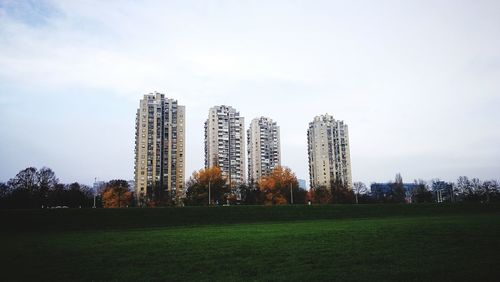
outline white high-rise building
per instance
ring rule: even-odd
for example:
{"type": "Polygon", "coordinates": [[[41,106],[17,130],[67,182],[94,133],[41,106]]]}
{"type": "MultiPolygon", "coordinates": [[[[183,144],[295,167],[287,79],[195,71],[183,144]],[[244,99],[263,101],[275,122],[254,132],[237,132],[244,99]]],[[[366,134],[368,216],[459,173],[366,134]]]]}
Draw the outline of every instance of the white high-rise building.
{"type": "Polygon", "coordinates": [[[135,193],[139,205],[144,205],[148,201],[154,201],[160,204],[180,203],[180,199],[183,194],[185,169],[185,107],[178,104],[176,100],[166,98],[164,94],[156,92],[144,96],[141,100],[136,116],[135,167],[135,193]]]}
{"type": "Polygon", "coordinates": [[[348,132],[348,126],[342,121],[336,120],[331,116],[329,114],[314,117],[313,122],[309,123],[308,136],[309,169],[310,175],[310,184],[313,189],[322,186],[330,188],[333,182],[340,181],[351,190],[352,188],[351,165],[348,132]]]}
{"type": "Polygon", "coordinates": [[[251,183],[254,183],[260,180],[262,176],[269,174],[274,168],[281,165],[280,138],[280,130],[276,123],[272,119],[265,117],[261,117],[253,119],[247,132],[248,138],[248,160],[249,164],[248,171],[248,178],[251,183]]]}
{"type": "Polygon", "coordinates": [[[245,143],[244,120],[236,110],[229,106],[222,105],[213,107],[209,111],[209,115],[205,125],[205,167],[217,166],[221,169],[223,176],[227,178],[228,184],[235,185],[246,183],[245,168],[245,143]]]}

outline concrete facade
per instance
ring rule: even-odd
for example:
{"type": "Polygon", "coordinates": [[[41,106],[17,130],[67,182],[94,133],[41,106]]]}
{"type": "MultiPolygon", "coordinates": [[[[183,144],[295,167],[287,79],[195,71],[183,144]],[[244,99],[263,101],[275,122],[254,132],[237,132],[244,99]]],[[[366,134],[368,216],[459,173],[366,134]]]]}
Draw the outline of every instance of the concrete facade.
{"type": "Polygon", "coordinates": [[[205,123],[205,167],[208,168],[214,166],[220,166],[223,176],[227,178],[228,184],[235,185],[246,183],[245,168],[245,142],[244,119],[235,109],[229,106],[222,105],[213,107],[209,110],[208,118],[205,123]]]}
{"type": "Polygon", "coordinates": [[[165,203],[180,203],[180,199],[184,191],[185,159],[185,107],[178,104],[176,100],[166,98],[164,94],[155,92],[145,95],[140,101],[140,105],[136,115],[135,170],[135,194],[139,205],[143,205],[152,200],[165,203]]]}
{"type": "Polygon", "coordinates": [[[262,117],[253,119],[247,132],[248,138],[248,178],[251,184],[260,180],[261,177],[267,175],[276,167],[281,165],[280,134],[280,128],[272,119],[265,117],[262,117]]]}
{"type": "Polygon", "coordinates": [[[309,128],[307,133],[308,137],[308,148],[309,162],[310,184],[311,188],[323,186],[330,188],[332,183],[339,180],[350,189],[352,189],[352,180],[349,142],[347,125],[342,121],[335,120],[332,116],[325,114],[326,115],[316,116],[313,121],[309,123],[309,128]]]}

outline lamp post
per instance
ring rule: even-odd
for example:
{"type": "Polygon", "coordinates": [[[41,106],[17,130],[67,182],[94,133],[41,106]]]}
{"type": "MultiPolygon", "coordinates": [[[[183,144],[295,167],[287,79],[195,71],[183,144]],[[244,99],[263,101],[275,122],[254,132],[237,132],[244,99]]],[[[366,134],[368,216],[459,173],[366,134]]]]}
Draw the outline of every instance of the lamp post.
{"type": "Polygon", "coordinates": [[[94,201],[93,208],[96,208],[96,202],[97,186],[97,177],[95,177],[94,186],[94,194],[93,192],[94,196],[93,199],[94,201]]]}
{"type": "Polygon", "coordinates": [[[292,183],[290,183],[290,188],[291,200],[291,204],[293,204],[293,192],[292,183]]]}
{"type": "Polygon", "coordinates": [[[118,193],[118,208],[120,208],[120,204],[121,192],[121,183],[119,184],[118,193]]]}
{"type": "Polygon", "coordinates": [[[209,177],[208,188],[208,203],[209,207],[211,203],[211,186],[210,188],[211,184],[211,180],[209,177]]]}
{"type": "Polygon", "coordinates": [[[356,204],[358,204],[358,198],[359,190],[359,186],[356,190],[355,197],[356,204]]]}

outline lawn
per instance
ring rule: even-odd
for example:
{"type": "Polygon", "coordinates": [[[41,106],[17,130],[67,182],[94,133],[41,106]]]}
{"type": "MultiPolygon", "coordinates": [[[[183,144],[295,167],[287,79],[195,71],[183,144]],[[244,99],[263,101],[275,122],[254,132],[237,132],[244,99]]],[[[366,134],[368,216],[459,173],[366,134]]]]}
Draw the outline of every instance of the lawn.
{"type": "Polygon", "coordinates": [[[2,281],[19,280],[131,280],[207,281],[236,280],[276,280],[280,281],[299,280],[361,280],[365,281],[382,280],[400,281],[405,280],[435,281],[450,280],[475,281],[497,280],[500,275],[500,205],[361,205],[355,206],[235,207],[155,209],[24,211],[0,211],[0,218],[5,226],[0,233],[2,248],[0,261],[2,281]]]}

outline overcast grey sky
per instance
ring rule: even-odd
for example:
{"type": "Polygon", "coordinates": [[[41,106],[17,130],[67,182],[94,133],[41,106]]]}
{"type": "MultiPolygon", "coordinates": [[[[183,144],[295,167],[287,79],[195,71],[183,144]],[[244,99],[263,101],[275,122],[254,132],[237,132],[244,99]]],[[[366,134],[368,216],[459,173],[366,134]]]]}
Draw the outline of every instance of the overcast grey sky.
{"type": "Polygon", "coordinates": [[[0,181],[6,181],[27,166],[50,166],[63,182],[78,181],[90,185],[96,177],[103,180],[118,178],[133,179],[134,137],[135,112],[142,95],[154,91],[163,92],[187,107],[187,171],[203,167],[203,123],[211,106],[222,104],[232,105],[245,117],[247,126],[253,117],[269,116],[281,126],[282,163],[294,170],[299,178],[308,179],[306,129],[315,115],[327,113],[349,124],[353,181],[389,181],[399,171],[406,182],[417,178],[454,180],[460,175],[476,176],[483,179],[500,178],[500,1],[139,1],[0,1],[0,181]]]}

